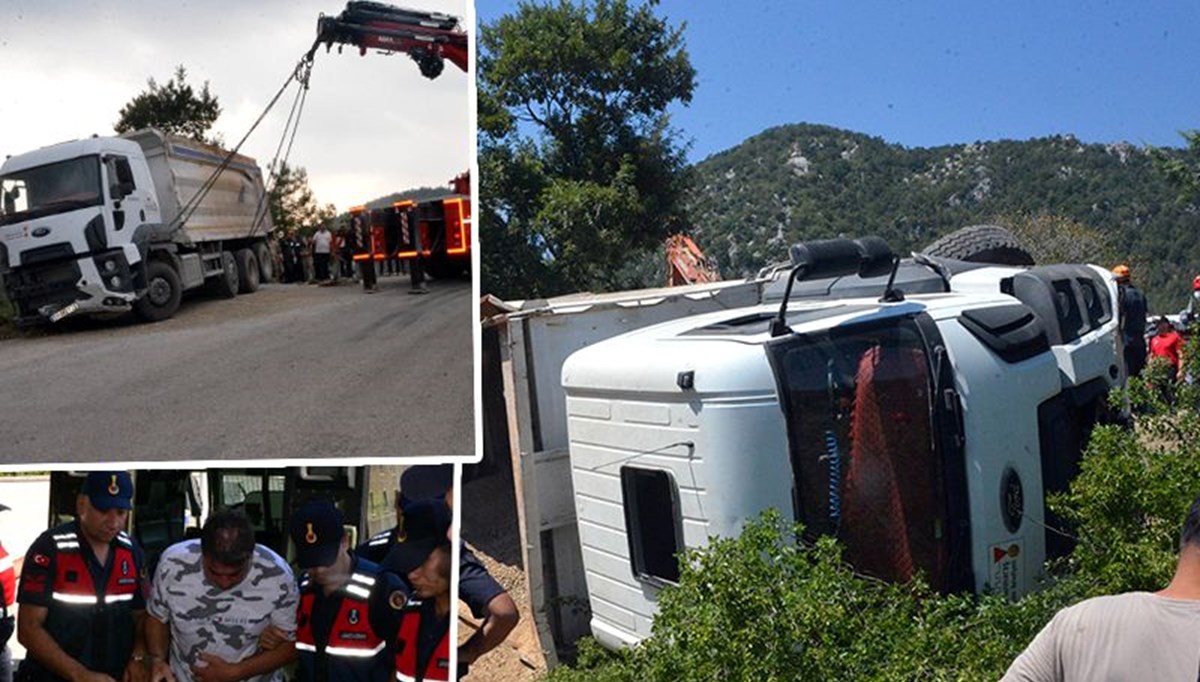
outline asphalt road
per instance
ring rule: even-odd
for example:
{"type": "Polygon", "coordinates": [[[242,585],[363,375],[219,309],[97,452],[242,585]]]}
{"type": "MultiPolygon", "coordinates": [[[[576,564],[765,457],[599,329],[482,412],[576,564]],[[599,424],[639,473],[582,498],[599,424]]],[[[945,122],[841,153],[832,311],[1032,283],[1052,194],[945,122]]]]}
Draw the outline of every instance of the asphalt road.
{"type": "Polygon", "coordinates": [[[407,277],[381,278],[379,293],[366,296],[359,286],[266,285],[256,293],[227,300],[188,297],[174,319],[150,325],[121,321],[70,321],[69,327],[0,341],[0,464],[41,462],[166,461],[425,456],[472,458],[474,453],[472,355],[473,298],[469,281],[434,281],[427,296],[409,295],[407,277]]]}

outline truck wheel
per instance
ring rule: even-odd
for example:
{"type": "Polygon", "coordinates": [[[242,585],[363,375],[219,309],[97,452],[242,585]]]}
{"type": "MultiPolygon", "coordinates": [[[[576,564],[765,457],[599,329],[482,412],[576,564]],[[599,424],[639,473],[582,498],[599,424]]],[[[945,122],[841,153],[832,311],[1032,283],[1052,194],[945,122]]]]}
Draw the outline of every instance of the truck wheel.
{"type": "Polygon", "coordinates": [[[244,248],[238,250],[235,254],[240,285],[239,293],[246,294],[258,291],[260,279],[259,267],[256,256],[250,248],[244,248]]]}
{"type": "Polygon", "coordinates": [[[276,274],[274,270],[274,261],[269,248],[264,242],[258,242],[251,248],[257,260],[260,274],[259,283],[270,283],[276,281],[276,274]]]}
{"type": "Polygon", "coordinates": [[[1030,266],[1035,264],[1035,260],[1010,231],[1002,227],[994,225],[974,225],[961,228],[942,237],[925,248],[922,252],[926,255],[978,263],[987,263],[1003,265],[1030,266]]]}
{"type": "Polygon", "coordinates": [[[182,295],[182,288],[180,279],[174,268],[161,260],[151,260],[146,265],[147,290],[134,304],[134,312],[142,321],[155,322],[171,318],[179,307],[182,295]]]}
{"type": "Polygon", "coordinates": [[[214,278],[212,283],[213,291],[222,298],[232,298],[236,296],[240,287],[240,281],[237,262],[233,254],[228,251],[222,251],[222,273],[214,278]]]}

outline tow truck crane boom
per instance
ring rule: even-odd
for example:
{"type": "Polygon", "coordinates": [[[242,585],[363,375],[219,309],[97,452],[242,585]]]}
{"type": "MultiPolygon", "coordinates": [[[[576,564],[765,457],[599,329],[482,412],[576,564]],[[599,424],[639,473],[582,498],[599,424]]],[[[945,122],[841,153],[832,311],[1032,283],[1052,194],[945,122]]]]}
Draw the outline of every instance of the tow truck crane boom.
{"type": "Polygon", "coordinates": [[[333,44],[357,46],[363,56],[368,49],[407,53],[418,65],[422,74],[431,79],[438,77],[442,71],[446,59],[466,73],[468,66],[468,46],[467,33],[460,28],[458,18],[447,14],[402,8],[372,1],[353,1],[347,3],[346,8],[337,16],[319,16],[317,37],[309,56],[323,43],[329,51],[333,44]]]}

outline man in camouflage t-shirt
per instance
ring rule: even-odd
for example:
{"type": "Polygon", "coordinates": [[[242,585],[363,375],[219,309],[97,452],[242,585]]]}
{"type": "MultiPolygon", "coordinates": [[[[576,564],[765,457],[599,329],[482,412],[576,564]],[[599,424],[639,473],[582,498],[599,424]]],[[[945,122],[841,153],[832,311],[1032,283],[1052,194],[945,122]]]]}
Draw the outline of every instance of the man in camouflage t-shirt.
{"type": "Polygon", "coordinates": [[[202,538],[175,544],[162,553],[153,581],[146,626],[147,650],[154,657],[151,680],[169,680],[167,669],[178,682],[204,682],[210,679],[232,679],[256,682],[281,682],[281,668],[293,659],[298,593],[294,575],[284,560],[268,548],[254,544],[253,530],[244,514],[224,510],[213,515],[204,526],[202,538]],[[287,634],[287,645],[260,652],[259,635],[270,625],[287,634]]]}

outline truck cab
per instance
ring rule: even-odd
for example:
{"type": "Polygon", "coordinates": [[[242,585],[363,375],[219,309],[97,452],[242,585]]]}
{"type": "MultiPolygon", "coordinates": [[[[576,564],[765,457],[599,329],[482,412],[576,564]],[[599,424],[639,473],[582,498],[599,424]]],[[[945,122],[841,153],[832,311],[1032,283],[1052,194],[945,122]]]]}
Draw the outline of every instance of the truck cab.
{"type": "Polygon", "coordinates": [[[956,272],[926,269],[925,293],[895,294],[890,278],[863,277],[842,284],[823,276],[805,298],[780,301],[667,321],[592,344],[572,354],[562,366],[571,482],[593,634],[608,647],[632,646],[650,634],[659,590],[679,580],[678,553],[717,536],[737,536],[746,521],[771,507],[803,525],[808,536],[834,535],[857,573],[901,583],[921,574],[940,591],[996,592],[1014,598],[1037,588],[1045,560],[1070,551],[1044,501],[1074,478],[1083,447],[1111,388],[1120,383],[1115,283],[1105,270],[1083,264],[1022,268],[971,265],[956,272]]]}
{"type": "Polygon", "coordinates": [[[274,276],[265,238],[271,228],[261,171],[253,159],[227,152],[211,145],[145,128],[114,137],[70,141],[10,157],[0,167],[0,276],[19,323],[53,323],[73,315],[109,316],[134,311],[145,321],[165,320],[175,314],[184,291],[208,284],[223,298],[252,292],[274,276]]]}
{"type": "Polygon", "coordinates": [[[138,143],[118,138],[94,138],[55,145],[7,159],[0,168],[0,270],[9,299],[16,305],[19,319],[57,318],[62,312],[117,313],[128,310],[145,284],[142,254],[133,235],[142,224],[162,222],[146,158],[138,143]]]}

